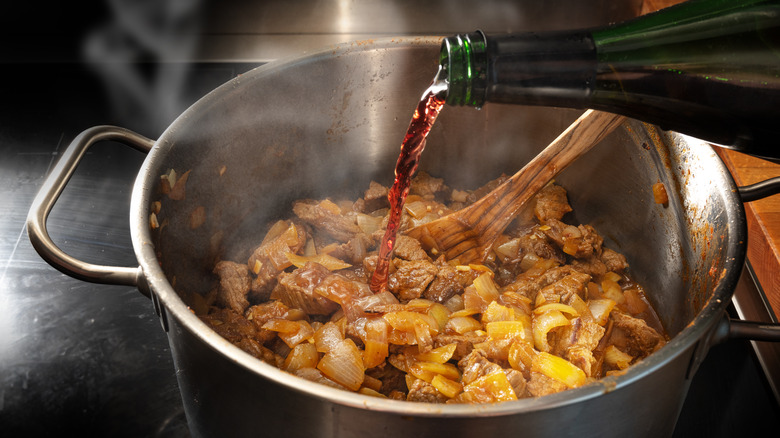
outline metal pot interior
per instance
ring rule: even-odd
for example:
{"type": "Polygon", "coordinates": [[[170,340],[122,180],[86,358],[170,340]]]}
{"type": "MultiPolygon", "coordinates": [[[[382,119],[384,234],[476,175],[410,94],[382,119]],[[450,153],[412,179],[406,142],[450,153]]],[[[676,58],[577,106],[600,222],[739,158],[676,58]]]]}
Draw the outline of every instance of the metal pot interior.
{"type": "MultiPolygon", "coordinates": [[[[289,215],[292,200],[303,198],[357,198],[373,180],[390,186],[401,140],[418,99],[436,73],[439,38],[411,38],[350,44],[288,61],[266,65],[241,76],[210,93],[183,114],[160,138],[140,173],[134,196],[134,239],[138,258],[152,290],[173,316],[215,348],[252,368],[254,359],[204,333],[210,330],[190,313],[176,294],[209,292],[216,279],[210,274],[216,259],[245,260],[272,220],[289,215]],[[173,169],[180,175],[189,170],[184,201],[170,201],[160,194],[160,177],[173,169]],[[151,231],[148,223],[153,201],[163,202],[158,218],[163,227],[151,231]],[[190,227],[190,216],[197,207],[204,207],[207,221],[195,230],[190,227]]],[[[593,225],[605,238],[605,244],[627,256],[633,277],[644,286],[667,331],[676,339],[646,361],[646,366],[616,379],[617,385],[637,377],[695,342],[722,314],[738,277],[744,257],[744,216],[726,169],[708,145],[631,119],[556,180],[568,190],[577,221],[593,225]],[[668,205],[654,204],[651,186],[662,181],[670,196],[668,205]]],[[[563,130],[582,111],[490,104],[481,109],[445,107],[430,136],[419,167],[456,188],[474,188],[503,173],[513,174],[563,130]]]]}

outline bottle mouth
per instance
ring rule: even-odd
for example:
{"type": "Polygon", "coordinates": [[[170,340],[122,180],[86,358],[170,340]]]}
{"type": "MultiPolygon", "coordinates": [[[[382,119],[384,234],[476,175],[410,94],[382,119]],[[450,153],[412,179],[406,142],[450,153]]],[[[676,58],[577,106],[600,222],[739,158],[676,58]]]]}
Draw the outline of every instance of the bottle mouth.
{"type": "Polygon", "coordinates": [[[440,70],[437,75],[437,81],[446,81],[447,86],[446,101],[447,105],[463,105],[481,107],[485,102],[487,87],[487,62],[486,53],[487,43],[485,34],[479,30],[475,32],[448,37],[443,40],[440,55],[440,70]]]}

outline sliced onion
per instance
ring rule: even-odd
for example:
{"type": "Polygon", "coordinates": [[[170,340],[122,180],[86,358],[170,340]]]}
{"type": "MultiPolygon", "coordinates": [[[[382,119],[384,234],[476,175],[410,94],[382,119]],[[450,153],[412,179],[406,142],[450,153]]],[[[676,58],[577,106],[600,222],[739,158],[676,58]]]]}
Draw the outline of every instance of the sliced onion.
{"type": "Polygon", "coordinates": [[[365,325],[365,335],[363,357],[364,366],[367,368],[373,368],[383,363],[387,357],[389,349],[388,340],[388,323],[382,318],[375,317],[368,320],[365,325]]]}
{"type": "Polygon", "coordinates": [[[445,327],[445,331],[457,333],[462,335],[470,332],[478,330],[482,330],[483,327],[481,323],[474,318],[469,316],[457,316],[450,319],[445,327]]]}
{"type": "Polygon", "coordinates": [[[473,282],[476,291],[485,302],[485,303],[489,303],[498,299],[500,294],[497,286],[493,280],[492,272],[485,272],[475,279],[473,282]]]}
{"type": "Polygon", "coordinates": [[[570,324],[570,322],[559,310],[550,310],[540,315],[535,317],[532,322],[534,345],[538,351],[549,352],[551,348],[548,342],[547,336],[549,331],[557,327],[565,326],[570,324]]]}
{"type": "Polygon", "coordinates": [[[604,361],[608,364],[621,370],[628,368],[634,358],[626,353],[623,352],[613,345],[609,345],[605,350],[604,355],[604,361]]]}
{"type": "Polygon", "coordinates": [[[532,365],[532,371],[539,372],[549,377],[565,384],[570,388],[574,388],[582,385],[586,382],[587,378],[584,372],[579,368],[570,362],[557,356],[544,352],[539,352],[534,358],[532,365]]]}
{"type": "Polygon", "coordinates": [[[440,363],[445,363],[449,361],[452,357],[458,345],[454,343],[450,343],[433,349],[427,352],[421,353],[415,355],[415,359],[420,361],[440,363]]]}
{"type": "Polygon", "coordinates": [[[518,337],[522,339],[526,336],[526,324],[522,321],[493,321],[485,324],[485,329],[488,335],[492,339],[512,339],[518,337]]]}
{"type": "Polygon", "coordinates": [[[323,253],[310,256],[304,256],[295,254],[289,251],[289,250],[284,253],[289,262],[299,268],[304,266],[308,262],[315,262],[321,264],[330,271],[334,271],[351,267],[352,265],[332,256],[323,253]]]}
{"type": "Polygon", "coordinates": [[[515,318],[515,314],[514,309],[500,304],[496,301],[492,301],[481,315],[481,320],[483,324],[498,321],[513,321],[515,318]]]}
{"type": "Polygon", "coordinates": [[[610,279],[606,279],[601,281],[602,292],[605,298],[608,298],[614,301],[618,304],[622,304],[625,300],[625,297],[623,293],[622,289],[617,282],[610,279]]]}
{"type": "Polygon", "coordinates": [[[362,385],[364,378],[364,368],[360,351],[351,339],[344,339],[339,342],[322,357],[318,363],[317,367],[325,376],[346,387],[356,392],[362,385]]]}
{"type": "Polygon", "coordinates": [[[439,373],[432,378],[431,383],[433,387],[442,394],[449,398],[453,398],[457,396],[463,390],[463,386],[458,382],[454,380],[446,378],[439,373]]]}
{"type": "Polygon", "coordinates": [[[579,312],[569,305],[560,303],[548,303],[534,308],[533,313],[536,315],[540,315],[545,313],[551,310],[556,310],[562,313],[565,313],[572,317],[576,317],[579,316],[579,312]]]}
{"type": "Polygon", "coordinates": [[[537,353],[529,343],[517,340],[514,340],[510,347],[508,354],[508,359],[509,363],[512,368],[522,372],[527,376],[531,369],[533,360],[537,353]]]}
{"type": "Polygon", "coordinates": [[[588,306],[593,316],[594,322],[602,326],[606,324],[609,318],[610,313],[617,303],[613,300],[605,298],[603,299],[593,299],[588,301],[588,306]]]}
{"type": "Polygon", "coordinates": [[[517,400],[517,397],[503,370],[499,370],[495,372],[479,378],[470,383],[464,387],[464,394],[466,398],[478,402],[485,403],[517,400]]]}
{"type": "Polygon", "coordinates": [[[318,352],[324,353],[329,351],[334,348],[340,341],[344,339],[344,331],[335,323],[331,321],[326,323],[316,331],[313,336],[315,346],[318,352]]]}
{"type": "Polygon", "coordinates": [[[314,344],[306,342],[295,345],[295,346],[288,355],[284,362],[284,369],[289,372],[294,372],[302,368],[315,368],[319,360],[319,355],[314,344]]]}

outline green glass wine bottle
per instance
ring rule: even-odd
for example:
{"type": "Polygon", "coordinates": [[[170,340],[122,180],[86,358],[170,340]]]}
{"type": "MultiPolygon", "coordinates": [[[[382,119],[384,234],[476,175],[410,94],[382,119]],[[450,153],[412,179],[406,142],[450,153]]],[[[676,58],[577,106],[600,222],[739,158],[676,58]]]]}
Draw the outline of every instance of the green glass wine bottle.
{"type": "Polygon", "coordinates": [[[629,21],[599,28],[537,33],[486,35],[480,31],[445,38],[442,45],[438,79],[447,83],[446,104],[480,107],[487,102],[595,109],[621,114],[758,156],[780,159],[780,0],[691,0],[629,21]]]}

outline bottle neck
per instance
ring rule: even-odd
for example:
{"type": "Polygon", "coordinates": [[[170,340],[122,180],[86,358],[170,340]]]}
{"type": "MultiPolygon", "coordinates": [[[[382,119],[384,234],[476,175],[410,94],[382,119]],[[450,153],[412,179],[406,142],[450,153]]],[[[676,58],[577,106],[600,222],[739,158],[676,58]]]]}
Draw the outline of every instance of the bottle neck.
{"type": "Polygon", "coordinates": [[[580,30],[575,31],[495,35],[489,37],[479,32],[445,38],[442,47],[440,59],[440,77],[447,81],[448,89],[446,103],[452,105],[462,105],[480,107],[487,102],[575,107],[585,107],[592,86],[597,65],[596,49],[590,31],[580,30]]]}

